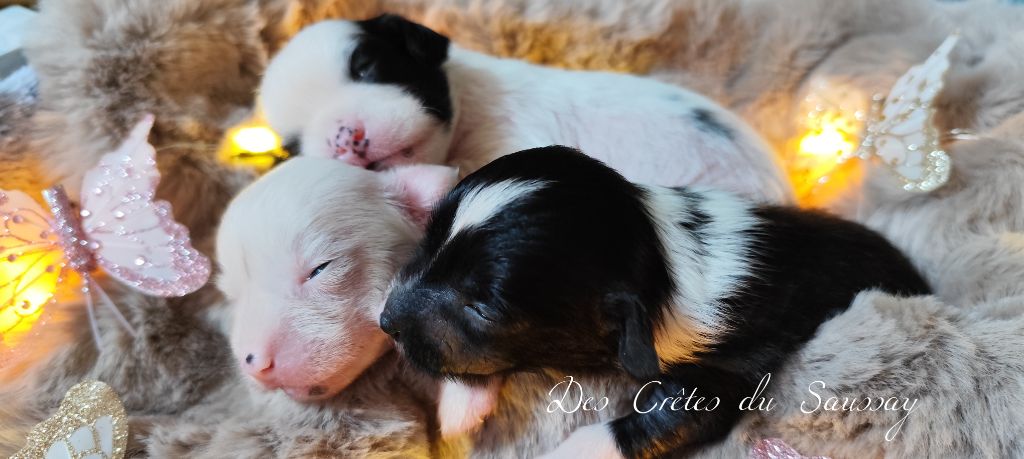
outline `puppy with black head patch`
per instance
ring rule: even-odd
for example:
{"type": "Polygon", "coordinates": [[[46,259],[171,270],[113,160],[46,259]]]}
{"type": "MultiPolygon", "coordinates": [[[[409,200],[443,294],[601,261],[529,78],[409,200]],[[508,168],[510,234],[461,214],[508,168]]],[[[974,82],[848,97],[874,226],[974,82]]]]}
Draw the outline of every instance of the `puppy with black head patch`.
{"type": "Polygon", "coordinates": [[[744,121],[709,99],[684,88],[620,73],[563,70],[479,54],[450,43],[447,36],[393,14],[357,21],[325,20],[302,29],[269,63],[260,88],[260,102],[270,125],[285,139],[295,155],[332,158],[374,171],[412,163],[449,164],[468,174],[502,154],[555,144],[572,145],[607,163],[631,180],[671,186],[689,184],[723,187],[764,202],[791,202],[793,193],[772,149],[744,121]]]}
{"type": "Polygon", "coordinates": [[[380,319],[382,328],[395,339],[412,362],[427,372],[473,384],[507,373],[548,369],[573,374],[611,374],[624,371],[639,383],[658,381],[637,396],[638,406],[647,407],[684,392],[719,398],[719,407],[711,412],[663,409],[635,413],[576,431],[552,453],[552,457],[577,457],[585,451],[596,457],[654,457],[721,440],[740,417],[739,404],[765,374],[773,371],[815,333],[822,322],[846,309],[857,293],[871,288],[902,295],[927,294],[930,289],[906,258],[881,236],[860,225],[817,212],[756,204],[721,191],[636,185],[598,161],[565,147],[547,147],[520,152],[499,159],[465,178],[437,205],[417,253],[396,280],[380,319]]]}

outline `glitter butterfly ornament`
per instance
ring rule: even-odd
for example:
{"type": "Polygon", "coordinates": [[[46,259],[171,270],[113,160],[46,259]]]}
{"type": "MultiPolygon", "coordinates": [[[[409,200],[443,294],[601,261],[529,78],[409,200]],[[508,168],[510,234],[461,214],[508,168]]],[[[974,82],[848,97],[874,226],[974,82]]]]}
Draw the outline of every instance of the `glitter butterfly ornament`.
{"type": "Polygon", "coordinates": [[[128,436],[128,424],[126,412],[116,393],[107,384],[97,381],[84,381],[71,388],[53,416],[34,427],[29,434],[26,446],[10,459],[120,459],[125,456],[128,436]]]}
{"type": "Polygon", "coordinates": [[[92,276],[98,270],[146,294],[164,297],[180,296],[193,292],[205,284],[210,274],[210,260],[190,246],[187,228],[174,221],[168,202],[153,200],[159,179],[154,148],[146,141],[154,119],[148,114],[136,125],[123,143],[115,150],[103,156],[96,167],[88,171],[83,178],[80,208],[73,205],[63,187],[59,185],[42,191],[49,213],[23,192],[0,190],[0,326],[0,348],[8,351],[17,344],[31,318],[37,318],[45,305],[54,303],[54,287],[64,282],[72,272],[82,279],[81,287],[94,338],[99,346],[99,333],[94,309],[93,294],[109,308],[121,324],[134,335],[134,330],[92,276]]]}
{"type": "Polygon", "coordinates": [[[930,192],[940,187],[948,181],[951,170],[950,158],[940,145],[943,139],[934,123],[934,100],[943,88],[945,76],[950,66],[950,54],[957,43],[959,36],[954,35],[947,38],[924,63],[912,68],[896,82],[886,97],[875,96],[872,108],[861,145],[856,154],[864,159],[877,156],[903,183],[903,189],[912,192],[930,192]]]}

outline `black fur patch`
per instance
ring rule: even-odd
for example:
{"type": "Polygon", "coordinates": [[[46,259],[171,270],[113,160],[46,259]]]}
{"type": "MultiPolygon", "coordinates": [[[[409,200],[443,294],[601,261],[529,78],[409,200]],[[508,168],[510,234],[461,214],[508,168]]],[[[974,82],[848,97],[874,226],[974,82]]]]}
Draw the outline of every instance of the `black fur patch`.
{"type": "Polygon", "coordinates": [[[711,223],[713,219],[710,215],[701,209],[703,198],[701,195],[683,187],[673,188],[679,196],[686,202],[686,207],[690,209],[689,215],[689,219],[679,222],[681,226],[694,233],[701,233],[705,227],[711,223]]]}
{"type": "Polygon", "coordinates": [[[447,76],[442,66],[448,57],[449,39],[424,26],[395,15],[388,14],[355,23],[363,30],[349,60],[349,76],[353,81],[362,82],[398,85],[419,100],[426,111],[446,123],[451,121],[453,113],[447,76]]]}
{"type": "Polygon", "coordinates": [[[716,135],[729,140],[734,140],[734,133],[731,128],[720,122],[708,109],[699,108],[693,110],[692,117],[702,131],[716,135]]]}
{"type": "Polygon", "coordinates": [[[298,136],[293,135],[288,137],[284,139],[282,144],[282,148],[287,154],[289,158],[297,156],[301,154],[301,142],[298,136]]]}

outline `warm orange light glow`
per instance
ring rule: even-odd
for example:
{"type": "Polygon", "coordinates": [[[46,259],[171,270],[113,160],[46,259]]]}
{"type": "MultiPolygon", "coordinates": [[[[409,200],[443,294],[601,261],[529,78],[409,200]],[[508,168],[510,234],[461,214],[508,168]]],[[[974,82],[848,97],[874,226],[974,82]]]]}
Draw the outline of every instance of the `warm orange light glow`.
{"type": "Polygon", "coordinates": [[[58,248],[53,250],[36,253],[0,263],[0,277],[3,281],[2,298],[0,305],[0,335],[4,347],[12,347],[20,342],[41,317],[45,305],[50,304],[56,291],[61,273],[59,266],[63,266],[63,254],[58,248]]]}
{"type": "Polygon", "coordinates": [[[862,132],[867,118],[868,103],[862,92],[846,85],[822,80],[811,83],[811,89],[800,108],[805,117],[800,123],[800,134],[787,143],[786,166],[797,193],[800,203],[806,206],[826,206],[860,180],[861,168],[858,161],[848,161],[859,153],[862,132]]]}
{"type": "Polygon", "coordinates": [[[850,124],[837,113],[829,113],[820,118],[809,118],[810,129],[797,142],[797,156],[792,159],[791,174],[799,194],[804,196],[831,179],[830,175],[855,153],[857,145],[850,130],[850,124]]]}
{"type": "Polygon", "coordinates": [[[819,128],[804,135],[799,144],[799,150],[801,154],[819,157],[824,161],[829,162],[833,161],[838,162],[854,153],[856,147],[855,143],[842,128],[839,123],[829,121],[823,123],[819,128]]]}

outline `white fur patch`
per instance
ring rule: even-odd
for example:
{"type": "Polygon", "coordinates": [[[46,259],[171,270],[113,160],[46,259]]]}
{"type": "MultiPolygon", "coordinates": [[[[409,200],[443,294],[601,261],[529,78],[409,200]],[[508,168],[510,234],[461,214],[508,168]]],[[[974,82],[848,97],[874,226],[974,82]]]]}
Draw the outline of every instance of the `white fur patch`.
{"type": "Polygon", "coordinates": [[[562,145],[577,147],[590,156],[601,160],[621,173],[631,182],[667,186],[700,186],[731,191],[758,202],[793,203],[792,189],[771,148],[741,119],[705,97],[688,90],[649,79],[604,72],[579,72],[536,66],[517,60],[499,59],[453,46],[446,66],[453,100],[459,102],[459,112],[453,124],[454,138],[447,161],[471,172],[505,154],[529,148],[562,145]],[[693,119],[694,110],[705,111],[732,133],[730,137],[703,131],[693,119]]]}
{"type": "Polygon", "coordinates": [[[459,205],[448,236],[449,241],[459,232],[482,224],[497,214],[505,207],[519,199],[542,188],[545,183],[538,181],[523,181],[507,180],[498,183],[477,188],[468,192],[459,205]]]}
{"type": "Polygon", "coordinates": [[[750,231],[758,223],[746,201],[721,191],[691,191],[701,198],[696,210],[674,190],[658,187],[646,187],[649,196],[646,202],[665,248],[667,259],[676,288],[672,306],[655,332],[655,346],[662,365],[691,359],[694,352],[712,343],[725,327],[720,301],[734,292],[749,273],[750,231]],[[695,234],[683,227],[682,223],[693,221],[697,212],[710,216],[710,221],[700,229],[700,234],[695,234]]]}
{"type": "Polygon", "coordinates": [[[329,100],[351,83],[348,79],[348,58],[357,43],[356,36],[361,32],[357,25],[348,21],[323,21],[307,27],[293,37],[275,56],[267,66],[260,88],[260,102],[270,125],[281,135],[292,135],[301,131],[318,111],[310,108],[319,108],[325,100],[329,100]]]}
{"type": "Polygon", "coordinates": [[[606,422],[587,426],[576,430],[554,450],[539,457],[539,459],[573,459],[577,458],[600,459],[625,459],[617,446],[610,428],[606,422]]]}
{"type": "Polygon", "coordinates": [[[487,386],[477,387],[449,381],[442,384],[440,396],[438,402],[438,418],[440,430],[442,437],[448,438],[470,432],[478,428],[496,407],[501,385],[501,377],[493,377],[487,386]]]}

